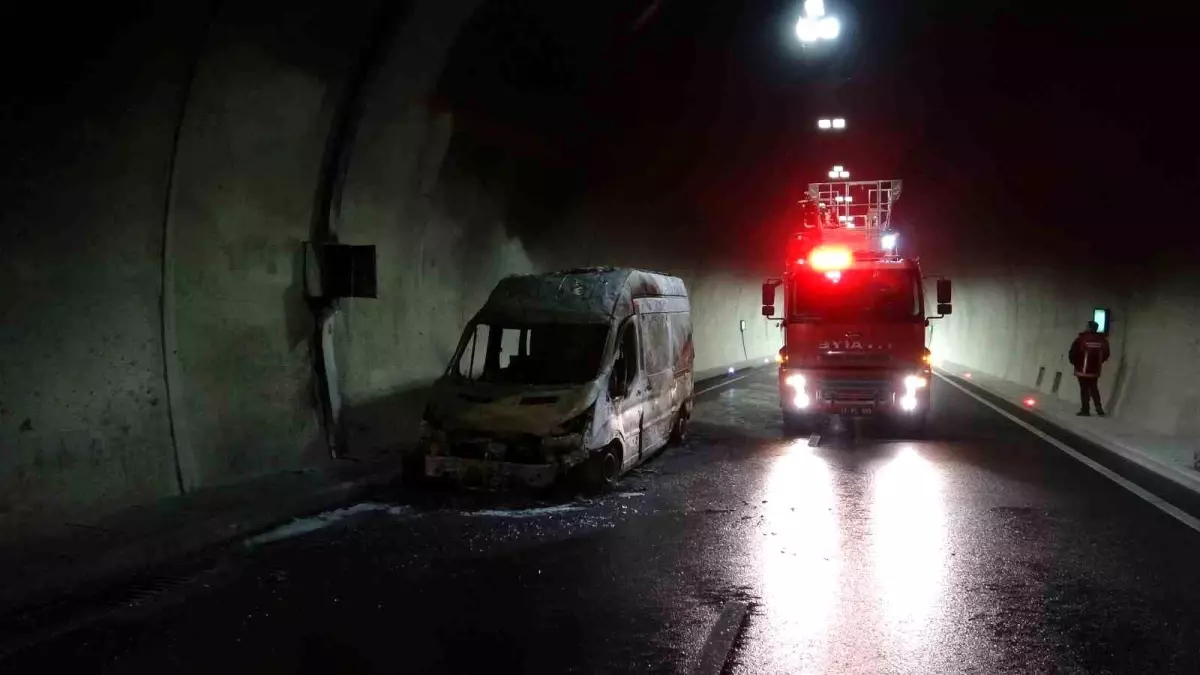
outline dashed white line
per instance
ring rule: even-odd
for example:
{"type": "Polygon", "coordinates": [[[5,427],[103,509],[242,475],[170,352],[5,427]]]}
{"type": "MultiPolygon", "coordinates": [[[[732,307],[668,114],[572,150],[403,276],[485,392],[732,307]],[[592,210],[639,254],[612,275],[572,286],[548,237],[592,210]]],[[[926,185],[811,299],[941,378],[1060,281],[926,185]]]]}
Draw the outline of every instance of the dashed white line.
{"type": "Polygon", "coordinates": [[[1200,532],[1200,520],[1192,516],[1150,492],[1082,454],[1074,449],[965,388],[943,375],[935,372],[934,374],[948,384],[990,408],[1019,426],[1119,485],[1193,530],[1200,532]]]}
{"type": "Polygon", "coordinates": [[[696,667],[693,671],[694,675],[719,675],[724,669],[734,645],[736,639],[741,630],[748,608],[746,602],[732,601],[726,604],[706,640],[696,667]]]}

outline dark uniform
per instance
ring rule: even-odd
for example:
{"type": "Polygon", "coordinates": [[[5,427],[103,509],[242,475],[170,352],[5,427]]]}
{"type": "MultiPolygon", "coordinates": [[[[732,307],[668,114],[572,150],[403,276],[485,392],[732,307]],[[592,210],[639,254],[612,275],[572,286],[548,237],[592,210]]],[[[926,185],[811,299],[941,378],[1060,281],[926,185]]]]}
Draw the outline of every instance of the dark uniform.
{"type": "Polygon", "coordinates": [[[1089,322],[1087,330],[1079,334],[1070,346],[1069,360],[1075,371],[1080,387],[1081,410],[1077,415],[1084,416],[1090,415],[1089,402],[1094,402],[1097,414],[1101,416],[1105,415],[1101,402],[1098,383],[1103,363],[1107,361],[1110,355],[1110,349],[1108,341],[1104,335],[1097,332],[1098,327],[1095,322],[1089,322]]]}

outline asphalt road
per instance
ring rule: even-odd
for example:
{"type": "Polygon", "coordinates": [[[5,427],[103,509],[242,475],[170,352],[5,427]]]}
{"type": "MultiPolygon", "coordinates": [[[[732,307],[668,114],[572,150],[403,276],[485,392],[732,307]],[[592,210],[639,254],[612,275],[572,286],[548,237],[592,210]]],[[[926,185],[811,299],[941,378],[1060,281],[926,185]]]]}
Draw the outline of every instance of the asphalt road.
{"type": "Polygon", "coordinates": [[[215,557],[188,561],[156,588],[138,590],[127,605],[75,629],[24,647],[0,662],[0,672],[213,673],[692,673],[724,607],[748,608],[725,666],[726,673],[1104,673],[1200,673],[1200,535],[940,381],[934,383],[935,408],[927,440],[895,440],[864,431],[825,434],[816,447],[781,436],[773,371],[765,370],[700,399],[690,440],[624,478],[619,492],[600,499],[552,502],[479,494],[381,494],[378,500],[268,534],[215,557]]]}

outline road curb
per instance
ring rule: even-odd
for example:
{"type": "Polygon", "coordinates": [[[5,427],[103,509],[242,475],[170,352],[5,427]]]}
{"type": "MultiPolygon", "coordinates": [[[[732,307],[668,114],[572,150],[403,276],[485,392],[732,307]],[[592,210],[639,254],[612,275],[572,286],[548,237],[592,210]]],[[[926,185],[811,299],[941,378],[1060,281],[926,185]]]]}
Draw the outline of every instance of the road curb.
{"type": "Polygon", "coordinates": [[[77,594],[85,595],[118,583],[176,559],[219,547],[234,541],[266,531],[295,518],[312,515],[368,495],[371,491],[398,481],[402,473],[399,463],[389,463],[355,478],[338,481],[303,493],[272,508],[250,503],[234,512],[223,510],[213,515],[192,520],[167,535],[138,540],[82,556],[37,571],[25,570],[19,583],[0,591],[0,616],[12,615],[77,594]]]}
{"type": "Polygon", "coordinates": [[[1122,453],[1064,427],[1034,411],[1014,403],[991,391],[971,381],[941,369],[935,369],[938,375],[985,400],[1049,436],[1069,446],[1083,456],[1144,489],[1193,518],[1200,518],[1200,492],[1195,487],[1176,478],[1165,470],[1159,471],[1122,453]]]}

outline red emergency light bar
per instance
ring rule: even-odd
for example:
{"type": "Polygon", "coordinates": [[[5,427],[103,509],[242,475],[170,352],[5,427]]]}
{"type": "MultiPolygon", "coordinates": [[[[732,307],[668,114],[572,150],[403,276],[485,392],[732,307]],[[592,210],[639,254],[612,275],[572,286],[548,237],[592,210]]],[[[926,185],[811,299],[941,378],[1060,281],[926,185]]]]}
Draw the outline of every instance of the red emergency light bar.
{"type": "Polygon", "coordinates": [[[849,268],[853,262],[853,254],[848,248],[835,246],[821,246],[813,249],[808,258],[808,263],[811,268],[817,271],[839,271],[849,268]]]}

